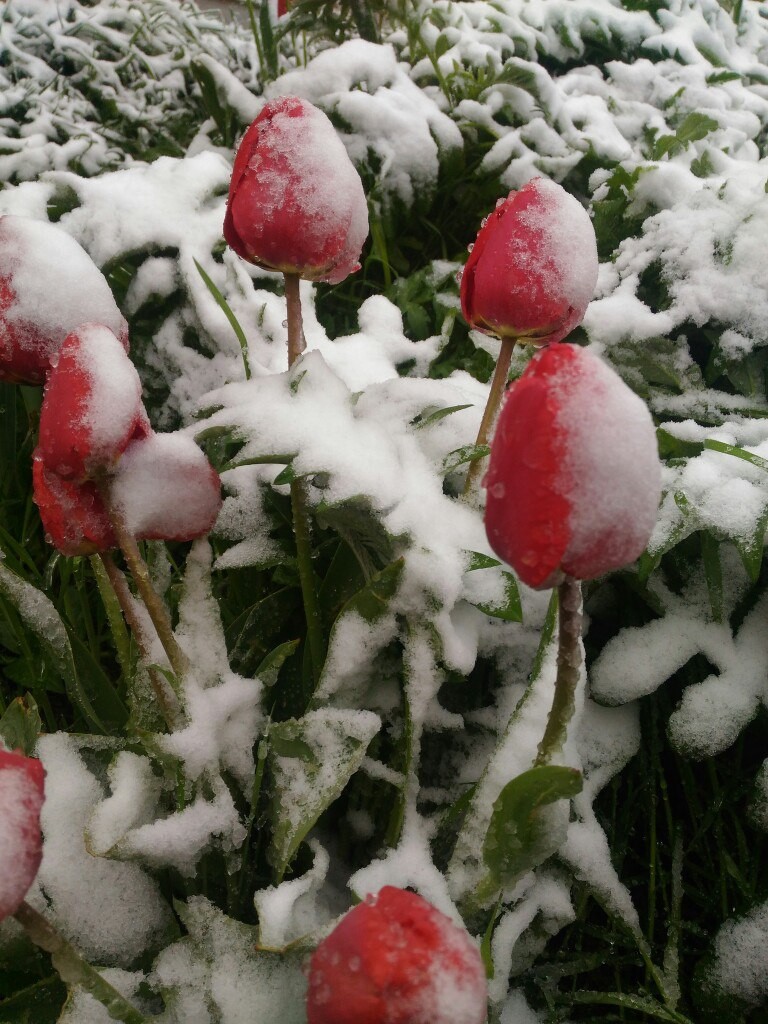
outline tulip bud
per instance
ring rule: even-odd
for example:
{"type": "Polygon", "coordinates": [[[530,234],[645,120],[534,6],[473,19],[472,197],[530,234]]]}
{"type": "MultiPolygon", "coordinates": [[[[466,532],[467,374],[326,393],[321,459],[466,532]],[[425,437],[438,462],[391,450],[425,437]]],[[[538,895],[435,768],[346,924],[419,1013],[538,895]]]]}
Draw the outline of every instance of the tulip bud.
{"type": "Polygon", "coordinates": [[[0,379],[17,383],[40,384],[44,381],[53,355],[58,351],[68,334],[84,322],[104,323],[118,337],[122,346],[128,349],[128,327],[117,306],[105,278],[82,247],[63,230],[49,223],[12,215],[0,216],[0,379]]]}
{"type": "Polygon", "coordinates": [[[481,331],[538,345],[560,341],[581,322],[596,285],[598,266],[595,233],[589,216],[579,202],[556,183],[544,178],[534,178],[499,204],[483,223],[461,276],[461,297],[462,313],[470,326],[481,331]]]}
{"type": "Polygon", "coordinates": [[[95,484],[91,481],[78,482],[64,479],[46,468],[43,458],[37,450],[33,459],[33,493],[48,541],[66,556],[88,555],[109,550],[117,544],[105,507],[95,484]]]}
{"type": "Polygon", "coordinates": [[[487,992],[485,974],[479,952],[467,934],[424,899],[409,891],[388,886],[349,911],[315,951],[310,962],[307,1004],[308,1024],[455,1024],[481,1024],[487,1017],[487,992]]]}
{"type": "Polygon", "coordinates": [[[661,474],[654,423],[645,404],[608,366],[586,349],[572,345],[553,345],[537,354],[510,390],[501,411],[492,444],[489,467],[484,483],[487,489],[485,524],[490,545],[499,556],[511,565],[526,585],[539,589],[557,585],[565,575],[588,580],[633,562],[645,549],[656,521],[661,489],[661,474]]]}
{"type": "Polygon", "coordinates": [[[297,97],[282,97],[268,102],[243,136],[235,158],[224,225],[225,240],[243,259],[266,268],[310,280],[337,283],[359,268],[359,256],[368,232],[367,203],[360,178],[328,117],[310,103],[297,97]]]}
{"type": "Polygon", "coordinates": [[[65,479],[84,480],[112,467],[131,440],[149,435],[151,428],[141,398],[142,385],[137,372],[120,343],[110,329],[98,324],[84,324],[70,334],[64,341],[48,375],[41,409],[38,453],[47,468],[65,479]]]}
{"type": "Polygon", "coordinates": [[[41,761],[0,749],[0,921],[16,912],[37,875],[42,857],[42,845],[40,825],[40,813],[44,797],[44,771],[41,761]]]}

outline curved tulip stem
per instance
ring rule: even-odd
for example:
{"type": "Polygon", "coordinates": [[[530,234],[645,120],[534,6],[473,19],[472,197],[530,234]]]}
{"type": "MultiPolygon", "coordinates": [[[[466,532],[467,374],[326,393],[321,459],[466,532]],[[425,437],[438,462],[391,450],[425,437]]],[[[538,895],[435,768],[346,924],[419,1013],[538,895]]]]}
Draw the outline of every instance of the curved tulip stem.
{"type": "Polygon", "coordinates": [[[174,635],[170,617],[164,603],[152,584],[148,567],[139,550],[136,539],[126,525],[121,509],[113,502],[108,480],[104,478],[98,482],[99,492],[116,538],[139,594],[145,606],[169,661],[172,670],[178,681],[182,679],[188,667],[187,659],[178,644],[174,635]]]}
{"type": "MultiPolygon", "coordinates": [[[[315,686],[319,680],[324,660],[324,644],[317,592],[317,582],[312,563],[311,524],[308,508],[308,493],[306,481],[302,479],[294,479],[290,485],[293,528],[296,545],[297,562],[307,629],[307,638],[312,668],[312,675],[315,686]]],[[[305,348],[298,274],[285,274],[285,294],[287,309],[288,347],[288,363],[291,368],[305,348]]]]}
{"type": "Polygon", "coordinates": [[[553,701],[544,733],[538,747],[535,766],[548,764],[554,756],[560,753],[566,740],[567,730],[575,709],[575,695],[580,676],[582,659],[581,646],[582,611],[582,598],[580,582],[567,575],[558,587],[559,611],[559,626],[557,668],[553,701]]]}
{"type": "Polygon", "coordinates": [[[127,582],[123,574],[108,553],[100,553],[99,558],[124,617],[137,643],[159,708],[169,728],[173,728],[179,722],[180,714],[176,696],[170,689],[168,684],[152,663],[150,645],[141,619],[137,614],[127,582]]]}
{"type": "MultiPolygon", "coordinates": [[[[512,337],[501,337],[501,347],[494,371],[486,405],[481,422],[475,444],[479,446],[487,445],[500,407],[508,375],[516,340],[512,337]]],[[[477,479],[481,474],[481,469],[485,460],[481,458],[470,463],[463,492],[464,497],[471,495],[477,479]]]]}
{"type": "Polygon", "coordinates": [[[287,314],[288,344],[288,364],[290,368],[305,349],[305,341],[303,331],[302,316],[300,296],[300,279],[297,274],[284,274],[287,314]]]}
{"type": "Polygon", "coordinates": [[[14,915],[32,942],[50,954],[53,964],[63,981],[69,986],[79,986],[100,1002],[112,1018],[125,1024],[146,1024],[146,1018],[90,964],[84,960],[71,944],[60,934],[48,920],[26,902],[22,902],[14,915]]]}

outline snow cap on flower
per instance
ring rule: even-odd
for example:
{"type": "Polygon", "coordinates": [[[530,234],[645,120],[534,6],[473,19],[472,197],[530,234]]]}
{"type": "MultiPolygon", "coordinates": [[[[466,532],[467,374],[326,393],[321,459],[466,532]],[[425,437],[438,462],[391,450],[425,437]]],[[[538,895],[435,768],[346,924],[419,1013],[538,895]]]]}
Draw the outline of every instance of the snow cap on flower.
{"type": "Polygon", "coordinates": [[[39,760],[0,748],[0,921],[17,910],[37,875],[42,856],[42,845],[40,825],[40,813],[44,797],[44,768],[39,760]]]}
{"type": "Polygon", "coordinates": [[[519,380],[513,384],[502,407],[491,448],[489,468],[484,482],[487,489],[485,524],[489,542],[496,553],[514,568],[524,583],[537,589],[557,585],[565,574],[580,579],[590,579],[633,562],[645,549],[655,524],[661,490],[661,472],[654,424],[645,403],[603,361],[584,348],[568,344],[549,346],[533,358],[519,380]]]}
{"type": "Polygon", "coordinates": [[[545,178],[534,178],[519,191],[510,193],[483,222],[461,276],[461,297],[462,313],[470,326],[481,331],[540,345],[561,340],[581,322],[596,285],[598,262],[595,234],[589,215],[577,200],[556,183],[545,178]]]}
{"type": "Polygon", "coordinates": [[[220,477],[191,436],[176,432],[151,435],[132,443],[124,453],[112,483],[112,499],[122,512],[127,528],[138,537],[149,540],[188,541],[202,536],[210,531],[215,522],[222,503],[220,477]]]}
{"type": "Polygon", "coordinates": [[[70,333],[84,322],[98,322],[104,324],[117,336],[124,348],[128,349],[128,327],[115,302],[106,279],[82,247],[63,230],[49,223],[19,216],[0,216],[0,380],[19,383],[42,384],[49,369],[50,360],[70,333]]]}
{"type": "Polygon", "coordinates": [[[481,1024],[486,1019],[487,997],[485,973],[479,952],[466,933],[419,895],[389,885],[349,911],[316,949],[310,961],[307,1012],[309,1024],[481,1024]]]}
{"type": "Polygon", "coordinates": [[[82,481],[112,468],[131,440],[149,435],[151,428],[141,398],[142,386],[137,372],[119,341],[109,328],[99,324],[84,324],[70,334],[52,360],[52,367],[47,378],[41,410],[38,453],[47,468],[62,478],[82,481]]]}
{"type": "Polygon", "coordinates": [[[359,256],[368,233],[367,204],[361,180],[327,115],[307,101],[296,97],[282,97],[267,102],[242,139],[235,158],[224,225],[225,240],[243,259],[268,269],[297,275],[308,280],[338,283],[359,268],[359,256]]]}

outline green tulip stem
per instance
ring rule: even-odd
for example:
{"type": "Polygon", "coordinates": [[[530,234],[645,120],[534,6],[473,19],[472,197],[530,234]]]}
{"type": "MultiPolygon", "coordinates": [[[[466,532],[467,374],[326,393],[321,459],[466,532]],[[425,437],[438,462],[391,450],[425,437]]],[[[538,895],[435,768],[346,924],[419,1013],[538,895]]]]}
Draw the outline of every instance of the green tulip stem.
{"type": "MultiPolygon", "coordinates": [[[[307,629],[307,635],[314,685],[318,683],[324,660],[324,643],[317,591],[317,582],[312,562],[311,523],[309,512],[308,489],[306,480],[300,478],[292,480],[290,488],[292,516],[298,569],[307,629]]],[[[288,347],[288,363],[290,369],[304,350],[305,346],[298,275],[285,273],[285,294],[287,309],[288,347]]]]}
{"type": "Polygon", "coordinates": [[[284,275],[287,312],[288,346],[288,364],[290,368],[305,349],[305,342],[303,330],[300,294],[300,279],[298,275],[286,273],[284,275]]]}
{"type": "MultiPolygon", "coordinates": [[[[515,337],[501,337],[501,347],[494,371],[485,409],[483,415],[475,444],[477,446],[484,446],[488,444],[501,404],[510,368],[512,356],[516,342],[515,337]]],[[[482,457],[470,463],[463,492],[465,498],[472,493],[485,461],[482,457]]]]}
{"type": "Polygon", "coordinates": [[[580,581],[566,575],[558,587],[559,630],[558,641],[557,668],[553,700],[544,733],[540,742],[534,766],[546,765],[562,751],[567,735],[568,726],[575,712],[575,696],[581,672],[582,653],[581,649],[582,599],[580,581]]]}
{"type": "Polygon", "coordinates": [[[123,574],[117,566],[109,553],[101,553],[99,557],[123,616],[135,639],[159,708],[168,727],[172,729],[179,722],[180,714],[177,700],[164,679],[152,662],[150,647],[142,621],[137,614],[127,582],[123,574]]]}
{"type": "Polygon", "coordinates": [[[55,968],[67,986],[79,986],[102,1004],[113,1019],[128,1024],[146,1024],[146,1018],[107,981],[99,973],[92,965],[85,961],[70,943],[38,911],[23,901],[14,916],[32,942],[50,954],[55,968]]]}
{"type": "Polygon", "coordinates": [[[179,681],[183,678],[188,666],[187,660],[176,640],[169,614],[162,599],[155,589],[151,579],[148,567],[141,554],[136,539],[126,524],[121,510],[112,499],[108,480],[105,476],[98,483],[100,494],[114,534],[142,601],[144,604],[167,656],[173,673],[179,681]]]}

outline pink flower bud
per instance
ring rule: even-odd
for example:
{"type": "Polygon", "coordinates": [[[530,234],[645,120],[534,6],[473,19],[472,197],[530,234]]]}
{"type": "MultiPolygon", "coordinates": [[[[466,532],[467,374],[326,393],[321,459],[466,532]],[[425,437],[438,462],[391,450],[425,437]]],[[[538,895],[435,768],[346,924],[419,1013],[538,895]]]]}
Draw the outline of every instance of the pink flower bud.
{"type": "Polygon", "coordinates": [[[489,543],[498,556],[510,564],[527,585],[539,589],[557,585],[565,574],[587,580],[633,562],[645,549],[656,521],[661,489],[661,474],[654,423],[645,404],[603,361],[584,348],[566,344],[550,346],[536,355],[508,393],[496,427],[485,485],[487,489],[485,524],[489,543]]]}
{"type": "Polygon", "coordinates": [[[360,179],[328,117],[302,98],[282,97],[268,102],[243,136],[235,158],[223,231],[227,243],[244,259],[268,269],[294,274],[309,280],[337,283],[359,268],[359,257],[368,232],[367,204],[360,179]]]}
{"type": "Polygon", "coordinates": [[[485,974],[479,952],[466,933],[421,897],[409,891],[387,886],[348,912],[315,951],[310,962],[307,1004],[308,1024],[456,1024],[482,1024],[487,1014],[487,994],[485,974]]]}
{"type": "Polygon", "coordinates": [[[118,340],[109,328],[96,324],[84,324],[66,338],[48,375],[41,409],[38,453],[47,468],[65,479],[84,480],[110,469],[116,462],[131,440],[149,435],[151,429],[141,396],[142,385],[137,372],[118,340]]]}
{"type": "Polygon", "coordinates": [[[462,312],[470,326],[481,331],[540,345],[561,340],[581,322],[596,285],[598,268],[595,234],[590,218],[579,202],[556,183],[544,178],[533,178],[518,192],[512,192],[483,222],[463,272],[460,289],[462,312]]]}
{"type": "Polygon", "coordinates": [[[44,768],[39,760],[0,749],[0,921],[16,912],[36,877],[42,857],[42,843],[40,825],[40,813],[44,797],[44,768]]]}
{"type": "Polygon", "coordinates": [[[49,223],[12,215],[0,216],[0,379],[18,383],[41,384],[46,376],[51,358],[58,351],[68,334],[84,322],[98,322],[106,325],[119,339],[122,346],[128,349],[128,327],[117,306],[105,278],[82,247],[63,230],[49,223]]]}

